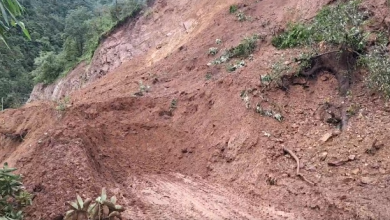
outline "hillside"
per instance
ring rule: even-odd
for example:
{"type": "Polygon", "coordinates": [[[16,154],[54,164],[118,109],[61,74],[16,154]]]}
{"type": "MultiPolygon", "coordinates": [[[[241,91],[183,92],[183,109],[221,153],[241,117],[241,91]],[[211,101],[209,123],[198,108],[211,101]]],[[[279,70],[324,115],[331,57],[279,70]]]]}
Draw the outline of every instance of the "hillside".
{"type": "MultiPolygon", "coordinates": [[[[268,73],[272,64],[285,57],[298,53],[300,49],[278,50],[271,43],[272,37],[284,30],[289,22],[311,20],[324,5],[333,4],[332,0],[299,1],[276,0],[247,1],[227,0],[206,1],[157,0],[137,18],[120,27],[101,43],[89,66],[83,64],[61,81],[62,85],[51,85],[49,90],[36,88],[36,100],[19,109],[9,109],[0,113],[0,150],[1,162],[7,162],[23,174],[26,187],[35,197],[25,219],[61,219],[66,210],[65,202],[74,200],[77,193],[84,197],[96,197],[104,186],[126,209],[122,219],[372,219],[390,219],[389,200],[390,163],[389,134],[390,110],[387,102],[367,88],[364,82],[366,71],[359,72],[353,80],[348,96],[340,96],[337,79],[328,71],[321,71],[317,77],[306,79],[304,87],[299,82],[290,86],[287,92],[275,87],[268,88],[261,84],[260,76],[268,73]],[[222,50],[237,46],[245,37],[260,36],[252,56],[245,59],[245,66],[232,72],[226,71],[226,65],[207,65],[222,54],[222,50]],[[341,131],[327,122],[329,111],[328,104],[341,111],[346,106],[358,106],[341,131]],[[278,111],[283,118],[262,116],[252,109],[258,104],[278,111]],[[285,149],[293,151],[299,158],[302,177],[296,175],[296,161],[285,149]],[[238,16],[229,12],[234,3],[242,14],[238,16]],[[208,54],[214,46],[221,51],[215,56],[208,54]],[[239,21],[241,15],[247,19],[239,21]]],[[[364,7],[375,17],[381,14],[386,1],[364,1],[364,7]]]]}

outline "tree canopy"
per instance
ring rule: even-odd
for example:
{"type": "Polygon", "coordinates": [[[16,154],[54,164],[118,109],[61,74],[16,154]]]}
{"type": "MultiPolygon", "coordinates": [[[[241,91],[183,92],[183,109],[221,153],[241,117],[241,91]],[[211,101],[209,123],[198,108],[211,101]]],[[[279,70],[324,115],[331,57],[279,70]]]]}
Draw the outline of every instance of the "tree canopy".
{"type": "Polygon", "coordinates": [[[5,10],[6,16],[0,16],[0,38],[8,43],[0,43],[0,98],[4,98],[6,108],[19,106],[27,101],[34,84],[39,83],[51,83],[59,77],[64,75],[82,60],[90,60],[98,45],[101,36],[112,29],[120,20],[139,12],[144,4],[144,0],[63,0],[59,1],[47,0],[0,0],[3,7],[10,2],[14,2],[13,7],[19,6],[9,11],[5,10]],[[8,14],[14,12],[13,17],[8,14]],[[19,18],[20,14],[24,17],[19,18]],[[18,18],[26,23],[21,22],[18,18]],[[13,26],[17,28],[9,28],[13,26]]]}

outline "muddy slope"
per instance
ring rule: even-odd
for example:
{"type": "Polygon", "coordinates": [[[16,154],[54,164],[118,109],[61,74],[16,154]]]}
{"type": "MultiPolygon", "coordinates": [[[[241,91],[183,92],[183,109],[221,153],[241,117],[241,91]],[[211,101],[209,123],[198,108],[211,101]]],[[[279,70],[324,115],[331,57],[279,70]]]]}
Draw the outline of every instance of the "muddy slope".
{"type": "MultiPolygon", "coordinates": [[[[337,79],[325,71],[305,86],[293,85],[287,92],[276,89],[266,90],[260,87],[259,76],[268,72],[270,63],[280,58],[285,51],[278,51],[269,44],[272,34],[283,28],[290,19],[308,19],[328,1],[314,1],[309,4],[305,1],[266,0],[241,4],[239,9],[252,19],[239,23],[235,15],[229,14],[229,6],[236,1],[168,1],[156,1],[152,19],[160,18],[180,26],[175,20],[169,20],[170,12],[182,13],[186,20],[194,18],[193,31],[180,35],[171,35],[161,47],[152,47],[144,54],[125,62],[113,71],[72,94],[69,106],[59,112],[53,103],[32,103],[19,110],[8,110],[0,114],[0,141],[2,161],[8,161],[24,175],[27,188],[35,194],[33,206],[27,210],[27,219],[53,219],[65,212],[64,202],[74,199],[77,192],[84,197],[96,197],[103,186],[107,187],[110,195],[117,194],[119,202],[127,207],[123,219],[390,219],[389,188],[390,150],[388,146],[390,114],[384,101],[370,94],[363,84],[364,72],[353,82],[350,95],[346,98],[339,96],[337,79]],[[207,63],[216,58],[207,55],[208,49],[215,46],[216,39],[222,39],[221,49],[237,45],[242,38],[253,34],[264,36],[253,56],[253,61],[246,60],[246,67],[231,73],[226,72],[225,65],[208,67],[207,63]],[[333,125],[325,123],[324,103],[332,103],[335,108],[342,105],[356,106],[346,129],[340,133],[333,125]],[[282,122],[260,115],[252,109],[258,103],[279,113],[285,118],[282,122]],[[302,175],[309,181],[304,181],[295,175],[296,163],[292,157],[284,153],[283,148],[289,149],[300,158],[302,175]],[[20,143],[5,134],[21,134],[25,129],[29,130],[20,143]],[[141,96],[133,95],[140,92],[140,81],[151,88],[141,96]],[[243,90],[249,91],[245,102],[240,96],[243,90]]],[[[149,29],[157,29],[165,24],[157,23],[149,29]]]]}

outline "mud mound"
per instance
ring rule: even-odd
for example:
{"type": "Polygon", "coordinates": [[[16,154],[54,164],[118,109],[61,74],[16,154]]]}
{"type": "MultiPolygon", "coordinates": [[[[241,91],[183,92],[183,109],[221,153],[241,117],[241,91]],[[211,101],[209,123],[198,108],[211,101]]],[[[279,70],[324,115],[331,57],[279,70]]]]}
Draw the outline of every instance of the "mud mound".
{"type": "Polygon", "coordinates": [[[269,71],[270,62],[282,56],[283,51],[278,51],[270,45],[270,37],[282,27],[289,18],[303,19],[312,17],[319,8],[331,1],[316,1],[309,4],[305,1],[266,0],[242,4],[234,1],[194,1],[187,10],[188,1],[157,1],[153,9],[167,12],[167,17],[159,14],[164,21],[170,21],[168,12],[177,10],[184,15],[195,19],[192,31],[182,35],[172,36],[161,48],[152,48],[146,53],[124,63],[114,71],[71,95],[68,107],[56,111],[56,104],[32,103],[18,110],[8,110],[0,114],[0,141],[2,162],[8,161],[24,175],[27,188],[35,195],[33,205],[27,211],[27,219],[59,219],[66,209],[64,202],[75,199],[76,192],[84,197],[96,197],[105,186],[110,195],[117,195],[119,203],[127,208],[123,219],[380,219],[390,219],[390,214],[387,206],[390,195],[388,188],[390,167],[387,125],[390,121],[389,109],[385,102],[369,92],[362,82],[364,78],[364,72],[352,82],[349,95],[341,97],[338,92],[338,80],[334,75],[320,70],[316,73],[318,80],[309,80],[305,86],[291,85],[288,92],[277,89],[263,90],[258,78],[269,71]],[[207,55],[209,48],[216,46],[216,39],[221,39],[220,50],[236,46],[245,36],[264,35],[251,59],[245,60],[245,67],[229,73],[224,65],[206,66],[215,58],[207,55]],[[328,121],[326,102],[336,109],[343,105],[351,115],[348,126],[342,133],[328,121]],[[286,147],[298,156],[301,162],[301,173],[316,185],[311,185],[295,176],[296,162],[282,151],[286,147]],[[239,23],[236,14],[229,14],[229,6],[235,2],[249,19],[239,23]],[[11,139],[9,135],[23,136],[22,141],[11,139]],[[301,17],[299,11],[310,12],[301,17]],[[260,104],[261,111],[255,111],[260,104]]]}

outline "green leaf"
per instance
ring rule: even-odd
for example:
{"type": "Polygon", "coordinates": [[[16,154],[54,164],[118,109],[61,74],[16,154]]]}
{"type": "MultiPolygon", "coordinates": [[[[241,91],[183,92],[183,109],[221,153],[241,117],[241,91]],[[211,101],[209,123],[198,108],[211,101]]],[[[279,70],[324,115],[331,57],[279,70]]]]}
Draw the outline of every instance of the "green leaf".
{"type": "Polygon", "coordinates": [[[104,188],[102,189],[101,200],[104,201],[107,199],[106,189],[104,188]]]}
{"type": "Polygon", "coordinates": [[[67,205],[72,209],[77,211],[78,210],[78,206],[76,202],[66,202],[67,205]]]}
{"type": "Polygon", "coordinates": [[[3,5],[4,4],[0,4],[0,6],[1,12],[5,22],[8,24],[6,25],[9,25],[9,21],[8,18],[7,13],[3,5]]]}
{"type": "Polygon", "coordinates": [[[124,210],[123,206],[119,205],[115,205],[115,210],[121,212],[123,212],[125,209],[124,210]]]}
{"type": "Polygon", "coordinates": [[[78,206],[79,210],[82,210],[84,206],[84,204],[82,199],[77,193],[77,198],[78,206]]]}
{"type": "Polygon", "coordinates": [[[75,213],[75,210],[70,210],[68,211],[67,211],[65,215],[64,220],[70,220],[71,218],[71,216],[72,218],[75,213]]]}
{"type": "Polygon", "coordinates": [[[90,198],[86,199],[84,202],[84,206],[83,211],[88,211],[90,205],[92,201],[90,198]]]}
{"type": "Polygon", "coordinates": [[[111,198],[111,202],[114,204],[116,204],[117,199],[116,196],[112,196],[111,198]]]}

